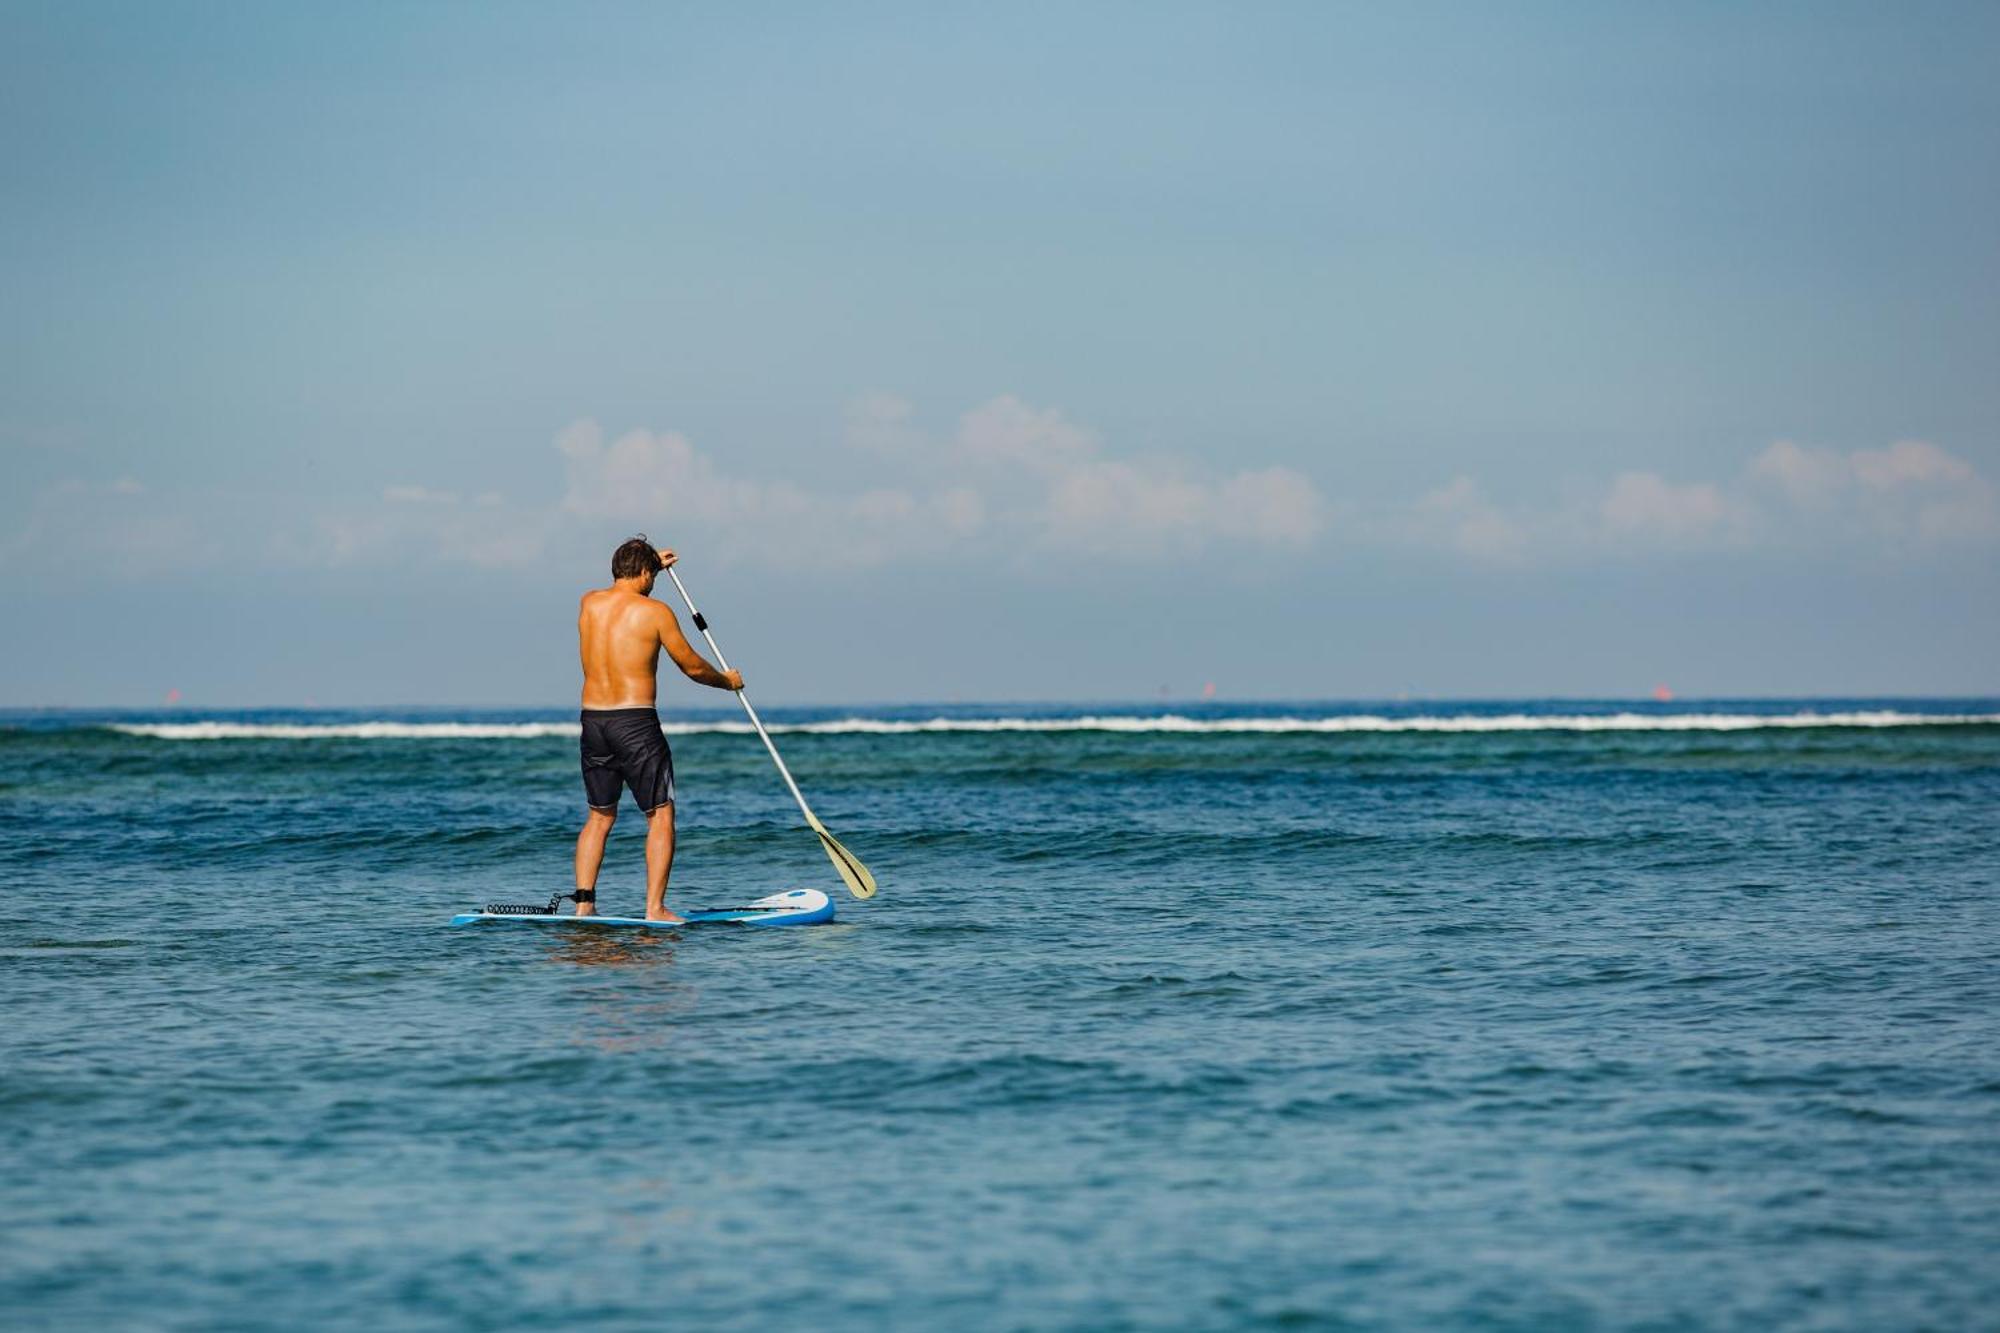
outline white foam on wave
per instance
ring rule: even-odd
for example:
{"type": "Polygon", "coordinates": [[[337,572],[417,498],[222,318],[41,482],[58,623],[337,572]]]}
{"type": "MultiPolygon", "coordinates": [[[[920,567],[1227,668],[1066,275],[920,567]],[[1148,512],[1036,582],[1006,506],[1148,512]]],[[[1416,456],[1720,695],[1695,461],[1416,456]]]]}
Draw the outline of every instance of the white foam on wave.
{"type": "Polygon", "coordinates": [[[1070,732],[1083,731],[1206,734],[1375,733],[1484,733],[1560,731],[1731,731],[1776,728],[1880,727],[2000,723],[2000,715],[1932,715],[1887,711],[1766,715],[1710,713],[1663,715],[1625,713],[1602,715],[1537,715],[1533,714],[1418,716],[1342,715],[1317,718],[1284,717],[1199,719],[1170,714],[1146,717],[1092,716],[1065,718],[934,719],[914,722],[853,719],[798,725],[784,729],[819,734],[902,734],[926,732],[1070,732]]]}
{"type": "MultiPolygon", "coordinates": [[[[1325,734],[1358,733],[1695,732],[1729,732],[1771,729],[1872,728],[2000,724],[2000,714],[1927,714],[1890,710],[1779,714],[1717,713],[1651,714],[1468,714],[1397,717],[1379,716],[1189,718],[1181,715],[1024,718],[893,720],[862,718],[770,725],[772,733],[823,735],[902,735],[932,733],[1325,734]]],[[[197,722],[113,724],[113,731],[165,740],[318,739],[536,739],[577,736],[579,724],[568,722],[481,723],[457,722],[252,723],[201,721],[197,722]]],[[[669,735],[750,733],[748,722],[667,723],[663,727],[669,735]]]]}
{"type": "Polygon", "coordinates": [[[181,723],[113,724],[110,729],[124,734],[170,740],[226,740],[261,739],[310,740],[327,739],[535,739],[551,737],[575,737],[580,730],[577,723],[417,723],[386,721],[347,723],[250,723],[204,721],[181,723]]]}

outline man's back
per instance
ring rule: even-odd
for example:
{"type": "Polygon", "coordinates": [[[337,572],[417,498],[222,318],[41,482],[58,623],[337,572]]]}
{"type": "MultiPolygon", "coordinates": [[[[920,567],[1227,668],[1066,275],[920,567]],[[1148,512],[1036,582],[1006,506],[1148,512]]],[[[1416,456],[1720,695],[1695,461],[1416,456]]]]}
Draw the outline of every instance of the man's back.
{"type": "Polygon", "coordinates": [[[586,592],[581,601],[578,622],[580,659],[584,676],[581,705],[588,710],[655,707],[657,663],[662,641],[662,620],[671,614],[654,599],[618,585],[586,592]]]}

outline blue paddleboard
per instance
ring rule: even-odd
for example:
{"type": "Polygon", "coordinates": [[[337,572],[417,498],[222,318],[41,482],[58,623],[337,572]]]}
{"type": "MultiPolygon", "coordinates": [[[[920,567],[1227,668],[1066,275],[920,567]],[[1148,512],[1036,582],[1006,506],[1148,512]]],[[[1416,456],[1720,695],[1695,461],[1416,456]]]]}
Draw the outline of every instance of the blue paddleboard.
{"type": "Polygon", "coordinates": [[[491,922],[639,928],[658,930],[680,929],[683,925],[727,923],[762,926],[807,925],[832,921],[835,915],[834,902],[822,891],[796,888],[735,907],[690,910],[681,912],[686,922],[665,922],[634,918],[572,914],[471,912],[454,915],[450,924],[460,926],[491,922]]]}

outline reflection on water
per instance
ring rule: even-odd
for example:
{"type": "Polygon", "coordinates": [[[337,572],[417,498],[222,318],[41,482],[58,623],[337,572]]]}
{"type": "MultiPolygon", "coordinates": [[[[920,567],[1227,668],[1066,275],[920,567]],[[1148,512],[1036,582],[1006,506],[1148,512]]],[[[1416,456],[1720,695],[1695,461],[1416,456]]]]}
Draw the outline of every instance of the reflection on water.
{"type": "Polygon", "coordinates": [[[596,1000],[584,1006],[578,1016],[582,1020],[576,1035],[580,1043],[607,1053],[626,1053],[680,1046],[694,1040],[683,1021],[697,1009],[701,993],[692,986],[676,985],[663,994],[649,991],[641,998],[629,995],[596,1000]]]}
{"type": "Polygon", "coordinates": [[[562,937],[553,943],[547,954],[552,961],[584,966],[652,966],[671,965],[674,959],[673,946],[679,942],[679,932],[564,927],[562,937]]]}

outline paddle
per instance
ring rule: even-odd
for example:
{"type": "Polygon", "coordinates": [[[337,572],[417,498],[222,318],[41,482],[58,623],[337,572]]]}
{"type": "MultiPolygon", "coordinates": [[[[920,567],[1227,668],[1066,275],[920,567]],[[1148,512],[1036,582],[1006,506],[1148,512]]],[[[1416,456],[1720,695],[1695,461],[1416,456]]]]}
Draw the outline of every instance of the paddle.
{"type": "MultiPolygon", "coordinates": [[[[874,896],[877,890],[874,878],[867,868],[828,832],[812,812],[744,691],[738,690],[736,694],[810,828],[817,834],[836,871],[854,896],[863,899],[874,896]]],[[[715,655],[718,666],[725,672],[731,670],[704,617],[695,606],[684,585],[672,567],[666,570],[686,605],[695,625],[702,634],[715,655]]]]}

